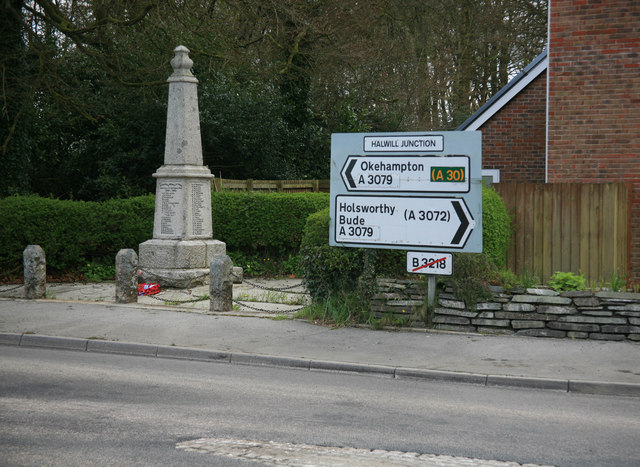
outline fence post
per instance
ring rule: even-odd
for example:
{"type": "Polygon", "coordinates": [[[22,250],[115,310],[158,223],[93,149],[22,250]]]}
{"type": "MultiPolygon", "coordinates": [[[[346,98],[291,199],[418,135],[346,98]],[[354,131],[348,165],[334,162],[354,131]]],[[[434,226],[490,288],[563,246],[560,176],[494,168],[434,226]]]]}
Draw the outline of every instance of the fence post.
{"type": "Polygon", "coordinates": [[[210,305],[210,311],[215,312],[223,312],[232,311],[233,286],[232,275],[233,264],[229,256],[225,255],[215,255],[210,264],[210,281],[209,285],[210,305]]]}
{"type": "Polygon", "coordinates": [[[137,274],[138,266],[138,257],[136,253],[133,249],[121,249],[116,256],[116,303],[128,303],[137,302],[138,288],[138,278],[137,274]]]}
{"type": "Polygon", "coordinates": [[[46,294],[46,259],[44,250],[38,245],[28,245],[23,252],[24,280],[24,297],[27,299],[33,299],[44,298],[46,294]]]}

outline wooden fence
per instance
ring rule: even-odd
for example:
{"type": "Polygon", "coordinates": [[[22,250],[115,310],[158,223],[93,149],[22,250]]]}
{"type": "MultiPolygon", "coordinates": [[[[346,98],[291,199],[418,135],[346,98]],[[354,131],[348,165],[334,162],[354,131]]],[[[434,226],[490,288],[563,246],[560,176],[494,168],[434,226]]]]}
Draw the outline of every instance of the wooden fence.
{"type": "Polygon", "coordinates": [[[215,191],[245,191],[268,192],[329,192],[330,188],[330,180],[240,180],[226,179],[215,177],[213,181],[215,191]]]}
{"type": "Polygon", "coordinates": [[[513,217],[515,227],[508,253],[508,267],[518,274],[533,273],[546,282],[555,271],[582,273],[590,285],[597,286],[611,281],[613,273],[619,276],[628,274],[630,251],[630,191],[628,185],[619,183],[578,184],[500,183],[494,186],[505,202],[509,212],[513,217]]]}

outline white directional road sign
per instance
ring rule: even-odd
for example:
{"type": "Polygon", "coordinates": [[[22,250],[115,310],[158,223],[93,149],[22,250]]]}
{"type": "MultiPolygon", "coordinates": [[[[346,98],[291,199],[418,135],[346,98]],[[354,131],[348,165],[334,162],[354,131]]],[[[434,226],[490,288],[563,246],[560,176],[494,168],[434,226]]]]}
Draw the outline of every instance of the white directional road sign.
{"type": "Polygon", "coordinates": [[[338,195],[335,199],[335,240],[340,243],[365,245],[370,244],[412,247],[436,247],[462,249],[476,224],[463,198],[436,198],[389,196],[338,195]]]}
{"type": "Polygon", "coordinates": [[[341,172],[341,176],[347,191],[421,192],[430,193],[468,193],[470,188],[469,177],[469,156],[463,156],[364,156],[358,156],[352,155],[347,157],[341,172]]]}
{"type": "Polygon", "coordinates": [[[477,131],[452,131],[448,132],[375,133],[353,133],[333,134],[331,141],[331,180],[329,244],[335,246],[414,250],[419,251],[457,251],[473,253],[482,252],[482,188],[481,165],[481,134],[477,131]]]}
{"type": "Polygon", "coordinates": [[[441,275],[452,275],[453,271],[453,256],[451,253],[433,252],[419,252],[407,251],[407,272],[418,274],[441,275]]]}

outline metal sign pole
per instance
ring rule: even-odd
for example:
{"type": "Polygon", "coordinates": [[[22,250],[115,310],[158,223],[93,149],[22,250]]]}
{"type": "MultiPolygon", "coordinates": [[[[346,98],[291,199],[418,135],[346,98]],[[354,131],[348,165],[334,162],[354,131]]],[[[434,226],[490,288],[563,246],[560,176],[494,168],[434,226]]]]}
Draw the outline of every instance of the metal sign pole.
{"type": "Polygon", "coordinates": [[[427,277],[428,278],[427,287],[427,299],[428,309],[430,313],[434,309],[435,301],[436,277],[436,275],[429,274],[427,277]]]}

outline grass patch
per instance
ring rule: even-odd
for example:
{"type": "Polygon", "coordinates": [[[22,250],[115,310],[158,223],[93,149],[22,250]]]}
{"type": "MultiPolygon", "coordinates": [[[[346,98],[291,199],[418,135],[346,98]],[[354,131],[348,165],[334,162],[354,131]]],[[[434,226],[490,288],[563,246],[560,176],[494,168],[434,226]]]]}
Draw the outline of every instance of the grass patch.
{"type": "Polygon", "coordinates": [[[373,319],[368,303],[364,302],[358,295],[351,293],[345,293],[337,295],[331,295],[327,298],[323,300],[315,302],[296,313],[293,317],[309,320],[321,324],[326,324],[340,327],[364,323],[371,324],[373,319]]]}
{"type": "Polygon", "coordinates": [[[285,315],[277,315],[275,316],[267,318],[274,321],[292,320],[293,318],[289,316],[285,315]]]}

